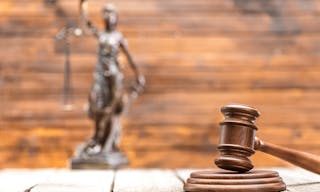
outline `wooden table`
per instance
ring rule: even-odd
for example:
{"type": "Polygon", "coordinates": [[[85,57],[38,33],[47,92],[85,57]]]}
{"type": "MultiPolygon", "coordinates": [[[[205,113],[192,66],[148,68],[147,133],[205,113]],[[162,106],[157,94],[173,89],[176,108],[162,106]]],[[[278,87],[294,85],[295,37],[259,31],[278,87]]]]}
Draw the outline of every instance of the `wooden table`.
{"type": "MultiPolygon", "coordinates": [[[[115,171],[109,170],[88,170],[84,171],[82,170],[52,169],[38,169],[34,170],[22,169],[10,169],[0,171],[0,192],[21,192],[25,191],[36,192],[108,192],[112,191],[115,192],[182,192],[184,182],[188,177],[192,170],[174,170],[152,169],[127,169],[115,171]]],[[[287,185],[288,191],[293,192],[320,192],[320,176],[301,169],[295,169],[275,168],[272,170],[277,170],[287,185]]]]}

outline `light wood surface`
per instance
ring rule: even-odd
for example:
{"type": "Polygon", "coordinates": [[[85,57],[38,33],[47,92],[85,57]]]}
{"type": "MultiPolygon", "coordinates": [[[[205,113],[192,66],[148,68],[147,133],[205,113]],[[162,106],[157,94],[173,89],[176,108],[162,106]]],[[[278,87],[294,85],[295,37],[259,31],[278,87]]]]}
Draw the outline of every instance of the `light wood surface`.
{"type": "Polygon", "coordinates": [[[113,192],[131,192],[148,191],[171,192],[183,192],[182,181],[177,178],[174,171],[170,170],[121,170],[116,172],[113,192]]]}
{"type": "MultiPolygon", "coordinates": [[[[206,167],[211,166],[214,158],[217,154],[215,147],[218,142],[218,123],[222,118],[219,113],[220,106],[229,103],[241,103],[254,106],[260,109],[263,117],[257,121],[260,137],[273,143],[320,155],[320,123],[318,119],[320,112],[320,91],[319,20],[320,0],[277,0],[263,1],[217,0],[118,0],[113,2],[120,12],[119,28],[127,39],[134,58],[146,76],[147,85],[145,93],[135,102],[129,114],[124,120],[122,148],[129,156],[131,168],[167,168],[206,167]]],[[[87,95],[91,85],[92,73],[96,60],[96,40],[90,37],[71,38],[74,103],[76,108],[72,111],[63,111],[61,105],[64,62],[63,45],[55,41],[54,36],[65,24],[65,20],[53,5],[44,4],[45,0],[1,0],[0,6],[0,168],[17,167],[65,167],[77,144],[86,140],[92,132],[92,125],[83,109],[87,101],[87,95]]],[[[291,166],[282,160],[258,152],[253,158],[254,166],[291,166]]],[[[78,22],[78,0],[57,1],[60,9],[64,11],[71,22],[78,22]]],[[[92,0],[90,4],[90,14],[95,24],[102,26],[100,15],[100,7],[106,1],[92,0]]]]}
{"type": "MultiPolygon", "coordinates": [[[[119,192],[145,192],[149,191],[160,192],[183,192],[182,188],[184,183],[189,176],[191,172],[196,170],[185,169],[177,170],[147,169],[129,169],[114,171],[72,171],[64,169],[56,169],[32,170],[28,169],[22,170],[17,169],[13,170],[0,170],[0,192],[21,192],[28,188],[30,192],[81,192],[85,191],[98,192],[108,192],[112,191],[119,192]]],[[[310,172],[300,169],[272,168],[272,170],[278,171],[283,180],[287,185],[287,191],[302,192],[319,192],[320,180],[320,176],[310,172]]]]}

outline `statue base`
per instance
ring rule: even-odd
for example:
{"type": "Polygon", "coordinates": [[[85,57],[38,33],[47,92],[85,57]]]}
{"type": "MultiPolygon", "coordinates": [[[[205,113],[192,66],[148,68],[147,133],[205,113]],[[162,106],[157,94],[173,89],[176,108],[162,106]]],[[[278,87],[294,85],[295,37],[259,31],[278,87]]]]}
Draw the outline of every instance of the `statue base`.
{"type": "Polygon", "coordinates": [[[129,161],[125,154],[119,151],[115,151],[105,152],[103,151],[100,153],[92,155],[84,154],[82,148],[83,150],[83,146],[80,146],[77,151],[76,155],[69,162],[71,169],[116,169],[129,163],[129,161]]]}

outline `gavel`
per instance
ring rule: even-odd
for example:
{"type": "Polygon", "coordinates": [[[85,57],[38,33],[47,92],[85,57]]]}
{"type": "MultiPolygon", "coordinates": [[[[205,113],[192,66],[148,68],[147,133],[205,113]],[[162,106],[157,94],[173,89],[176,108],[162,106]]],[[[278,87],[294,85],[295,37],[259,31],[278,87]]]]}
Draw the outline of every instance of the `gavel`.
{"type": "Polygon", "coordinates": [[[222,106],[221,111],[225,118],[220,124],[221,132],[218,148],[220,155],[215,161],[215,164],[219,167],[223,169],[240,172],[246,172],[252,169],[253,165],[249,158],[257,150],[261,151],[280,158],[293,164],[318,174],[320,174],[320,157],[312,154],[279,146],[265,142],[256,137],[255,134],[258,128],[254,123],[255,120],[260,114],[257,109],[248,106],[235,104],[222,106]]]}

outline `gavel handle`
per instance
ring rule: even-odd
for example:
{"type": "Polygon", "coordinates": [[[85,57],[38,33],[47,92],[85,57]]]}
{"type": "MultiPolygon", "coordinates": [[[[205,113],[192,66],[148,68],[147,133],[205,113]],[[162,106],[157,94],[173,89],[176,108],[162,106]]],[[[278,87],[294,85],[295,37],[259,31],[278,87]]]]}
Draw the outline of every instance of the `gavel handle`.
{"type": "Polygon", "coordinates": [[[255,140],[255,149],[269,154],[280,158],[293,164],[310,171],[315,173],[320,174],[320,157],[307,153],[279,146],[261,141],[260,139],[256,137],[255,140]]]}

